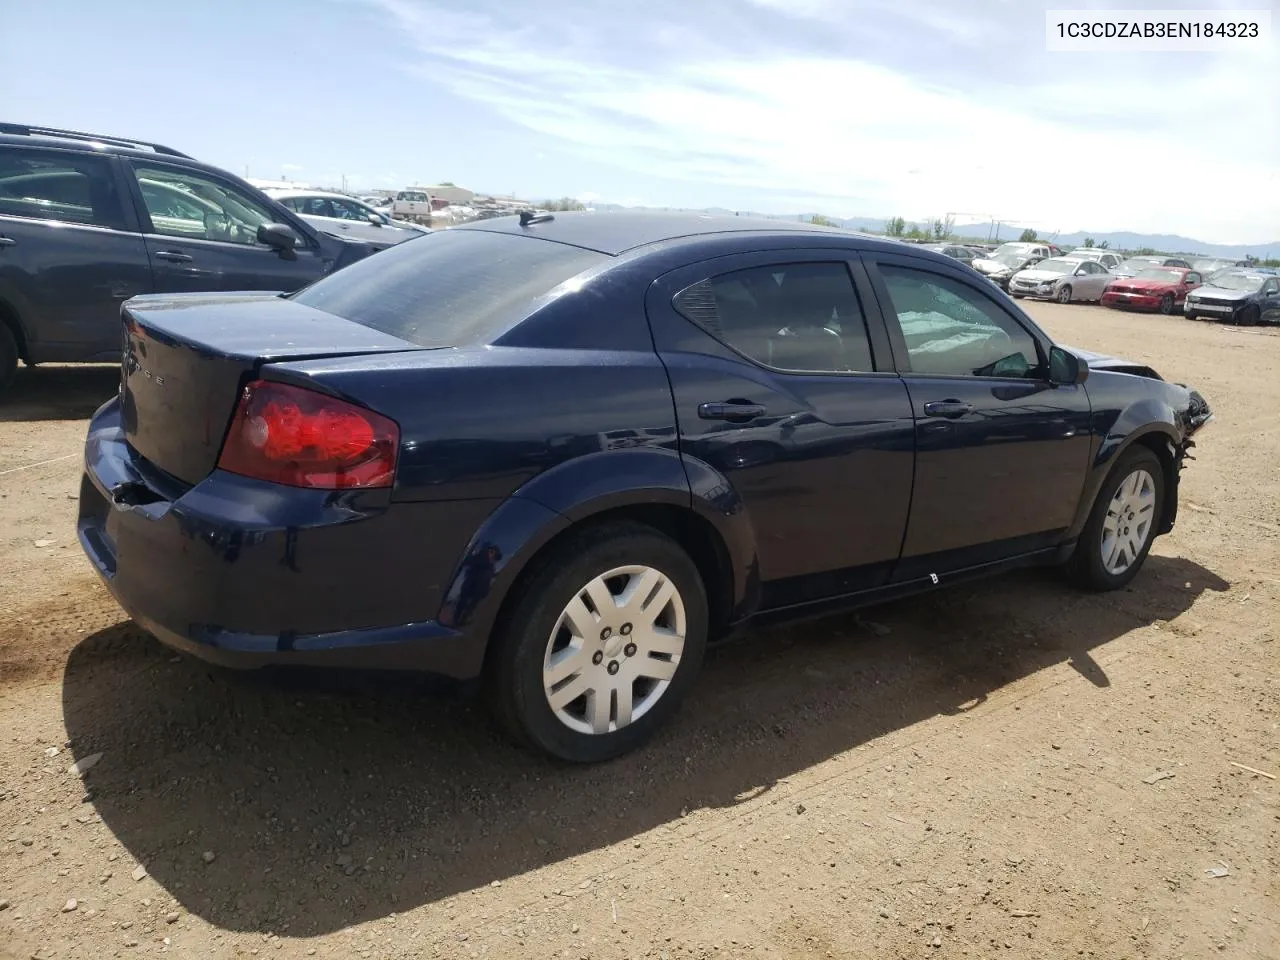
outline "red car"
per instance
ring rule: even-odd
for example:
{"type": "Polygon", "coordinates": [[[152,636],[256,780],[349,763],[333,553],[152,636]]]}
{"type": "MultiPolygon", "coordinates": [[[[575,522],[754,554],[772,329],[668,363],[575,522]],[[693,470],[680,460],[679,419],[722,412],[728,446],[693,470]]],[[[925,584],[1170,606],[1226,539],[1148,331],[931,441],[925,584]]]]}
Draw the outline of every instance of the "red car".
{"type": "Polygon", "coordinates": [[[1117,279],[1107,284],[1101,296],[1101,304],[1108,307],[1153,310],[1169,314],[1182,307],[1188,292],[1203,283],[1200,272],[1183,268],[1171,267],[1153,267],[1142,271],[1130,278],[1117,279]]]}

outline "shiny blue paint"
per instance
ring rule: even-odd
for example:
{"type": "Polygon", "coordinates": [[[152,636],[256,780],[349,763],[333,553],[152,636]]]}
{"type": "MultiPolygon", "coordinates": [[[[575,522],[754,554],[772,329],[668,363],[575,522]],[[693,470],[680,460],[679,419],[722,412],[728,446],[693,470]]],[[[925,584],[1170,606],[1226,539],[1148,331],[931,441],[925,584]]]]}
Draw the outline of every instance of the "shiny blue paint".
{"type": "MultiPolygon", "coordinates": [[[[355,662],[411,666],[461,678],[477,675],[502,605],[540,551],[573,526],[618,510],[636,512],[706,546],[704,572],[722,605],[722,626],[863,604],[948,582],[1064,555],[1118,451],[1157,430],[1180,450],[1189,433],[1185,388],[1111,369],[1101,357],[1084,385],[921,377],[912,373],[874,264],[894,256],[974,284],[972,271],[940,255],[846,234],[734,222],[708,234],[702,222],[624,222],[600,215],[538,224],[536,235],[608,249],[616,258],[531,305],[530,313],[484,346],[427,350],[286,301],[249,297],[148,297],[129,307],[139,329],[136,360],[153,378],[128,370],[124,398],[95,415],[87,446],[80,538],[123,606],[168,641],[214,659],[355,662]],[[876,369],[858,374],[786,374],[749,362],[672,309],[670,297],[684,286],[729,268],[816,259],[845,262],[868,322],[876,369]],[[239,385],[254,376],[300,384],[367,406],[396,421],[402,433],[395,487],[357,494],[283,488],[212,468],[239,385]],[[978,413],[940,428],[921,414],[922,405],[960,391],[978,413]],[[699,404],[745,398],[765,410],[748,424],[701,419],[699,404]],[[158,373],[211,400],[198,410],[154,384],[158,373]]],[[[1052,343],[1010,299],[990,293],[1047,351],[1052,343]]],[[[464,229],[521,232],[512,222],[488,222],[464,229]]]]}

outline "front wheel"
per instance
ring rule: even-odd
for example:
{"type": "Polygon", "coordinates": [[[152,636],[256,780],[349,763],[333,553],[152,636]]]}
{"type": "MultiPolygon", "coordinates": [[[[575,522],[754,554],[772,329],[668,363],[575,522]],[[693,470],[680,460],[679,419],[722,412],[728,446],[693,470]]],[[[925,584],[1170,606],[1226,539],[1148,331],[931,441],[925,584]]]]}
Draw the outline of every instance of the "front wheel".
{"type": "Polygon", "coordinates": [[[1247,326],[1255,326],[1259,324],[1260,320],[1260,309],[1255,305],[1249,305],[1240,312],[1238,321],[1240,325],[1247,326]]]}
{"type": "Polygon", "coordinates": [[[1163,511],[1166,474],[1159,459],[1149,448],[1135,447],[1123,454],[1102,487],[1068,564],[1068,573],[1079,586],[1098,591],[1115,590],[1128,584],[1139,572],[1153,543],[1163,511]]]}
{"type": "Polygon", "coordinates": [[[1064,284],[1059,289],[1056,296],[1057,303],[1065,304],[1070,303],[1072,296],[1072,287],[1068,284],[1064,284]]]}
{"type": "Polygon", "coordinates": [[[704,585],[695,564],[678,544],[651,528],[631,522],[590,527],[564,541],[530,574],[497,626],[486,681],[490,703],[501,726],[517,740],[563,760],[592,763],[612,758],[639,746],[673,713],[699,668],[706,646],[708,610],[704,585]]]}
{"type": "Polygon", "coordinates": [[[1174,298],[1172,294],[1165,294],[1161,299],[1159,306],[1159,312],[1164,315],[1168,315],[1172,313],[1174,302],[1174,298]]]}

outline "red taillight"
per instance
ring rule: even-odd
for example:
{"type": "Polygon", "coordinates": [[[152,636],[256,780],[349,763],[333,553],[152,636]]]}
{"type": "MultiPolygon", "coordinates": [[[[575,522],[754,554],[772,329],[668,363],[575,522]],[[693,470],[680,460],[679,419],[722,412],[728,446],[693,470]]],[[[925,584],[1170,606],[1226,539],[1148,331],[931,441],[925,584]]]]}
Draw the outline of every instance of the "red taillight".
{"type": "Polygon", "coordinates": [[[399,441],[399,427],[394,421],[361,407],[315,391],[276,382],[257,380],[245,387],[218,462],[218,468],[254,478],[301,487],[336,489],[390,487],[393,481],[399,441]]]}

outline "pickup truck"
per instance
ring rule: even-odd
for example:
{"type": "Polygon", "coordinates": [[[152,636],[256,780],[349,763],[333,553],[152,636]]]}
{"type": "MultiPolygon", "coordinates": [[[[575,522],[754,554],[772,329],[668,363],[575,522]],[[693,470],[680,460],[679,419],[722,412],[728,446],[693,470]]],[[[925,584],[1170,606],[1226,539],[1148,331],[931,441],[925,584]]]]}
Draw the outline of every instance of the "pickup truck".
{"type": "Polygon", "coordinates": [[[416,222],[429,223],[432,216],[432,206],[429,194],[421,190],[408,189],[398,192],[391,206],[391,216],[395,219],[405,220],[416,222]]]}

